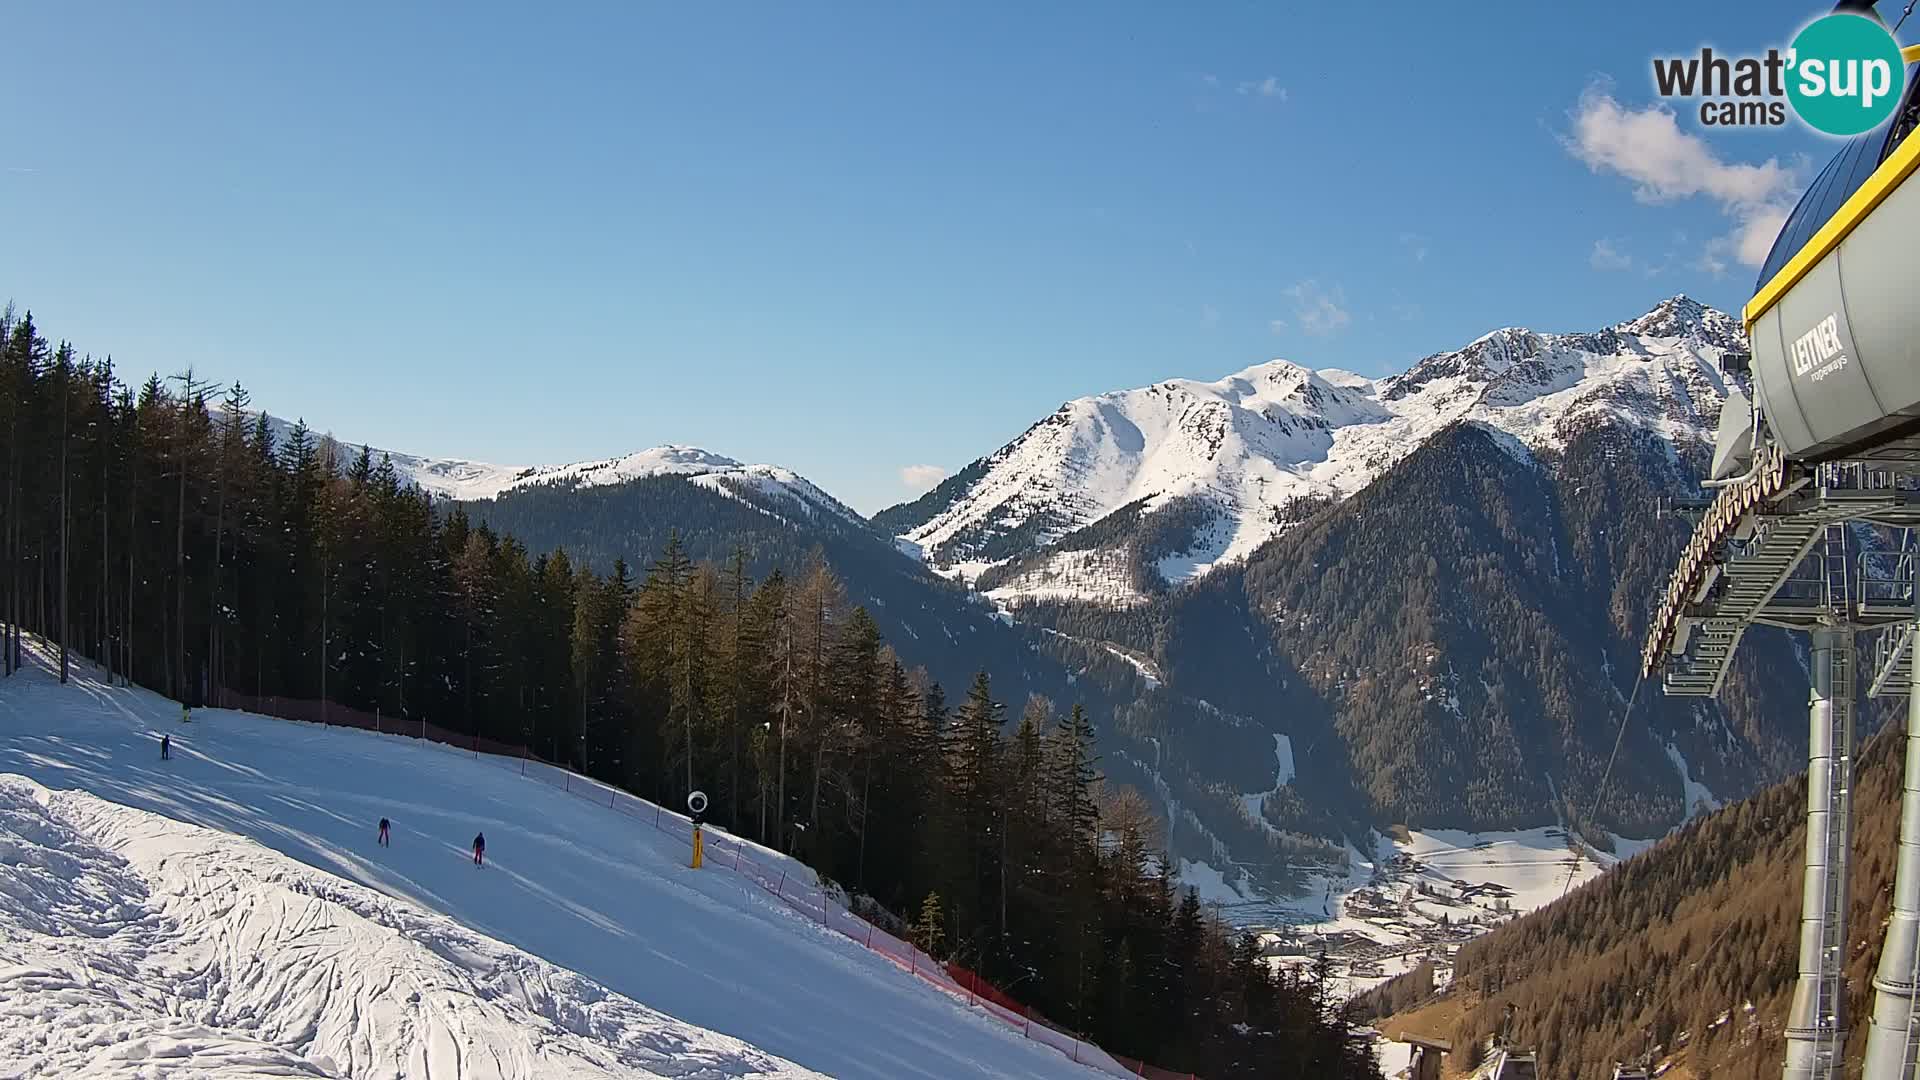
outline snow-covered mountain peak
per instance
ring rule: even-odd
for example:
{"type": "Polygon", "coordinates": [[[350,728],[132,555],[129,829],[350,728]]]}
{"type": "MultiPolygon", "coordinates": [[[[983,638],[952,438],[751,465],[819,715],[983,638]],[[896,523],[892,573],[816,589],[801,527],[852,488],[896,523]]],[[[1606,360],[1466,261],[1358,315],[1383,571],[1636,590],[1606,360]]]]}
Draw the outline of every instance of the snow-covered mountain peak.
{"type": "Polygon", "coordinates": [[[1374,380],[1354,372],[1336,368],[1323,368],[1316,372],[1322,379],[1331,384],[1345,388],[1371,392],[1374,388],[1374,380]]]}
{"type": "MultiPolygon", "coordinates": [[[[756,497],[810,516],[821,511],[860,525],[864,518],[790,468],[767,464],[747,464],[703,448],[684,444],[666,444],[614,457],[550,466],[500,465],[463,459],[428,457],[398,451],[373,449],[373,457],[387,456],[402,479],[435,496],[464,501],[493,499],[512,491],[539,486],[586,488],[615,485],[659,476],[677,476],[730,497],[756,497]]],[[[277,416],[268,418],[277,445],[285,445],[295,425],[277,416]]],[[[348,452],[359,444],[316,433],[315,442],[331,440],[348,452]]]]}
{"type": "Polygon", "coordinates": [[[1745,337],[1738,320],[1731,315],[1706,306],[1684,294],[1677,294],[1662,301],[1644,315],[1619,325],[1616,329],[1621,333],[1658,338],[1692,338],[1711,345],[1732,350],[1746,349],[1745,337]]]}
{"type": "Polygon", "coordinates": [[[693,446],[669,444],[638,451],[616,457],[524,470],[502,489],[546,483],[558,483],[579,486],[601,486],[661,475],[699,475],[743,469],[740,461],[693,446]]]}
{"type": "Polygon", "coordinates": [[[1445,382],[1462,380],[1484,383],[1499,377],[1518,364],[1538,356],[1546,346],[1545,340],[1533,331],[1509,326],[1483,335],[1460,349],[1432,354],[1415,363],[1406,373],[1382,380],[1382,395],[1389,400],[1398,400],[1420,392],[1437,381],[1445,382]]]}
{"type": "Polygon", "coordinates": [[[1272,387],[1295,386],[1315,377],[1317,373],[1306,367],[1288,360],[1278,358],[1250,367],[1223,380],[1222,385],[1241,383],[1256,387],[1272,387]]]}
{"type": "Polygon", "coordinates": [[[1553,334],[1503,326],[1454,349],[1425,356],[1403,373],[1376,380],[1340,369],[1315,370],[1282,358],[1258,364],[1214,382],[1175,380],[1076,399],[961,475],[971,479],[916,505],[902,535],[935,566],[972,579],[1004,563],[987,587],[1000,599],[1047,596],[1126,601],[1140,597],[1136,566],[1149,564],[1172,584],[1249,553],[1302,516],[1298,507],[1355,493],[1445,426],[1462,421],[1484,424],[1520,453],[1554,450],[1576,429],[1602,418],[1647,428],[1672,441],[1709,440],[1726,387],[1721,359],[1746,348],[1733,318],[1677,295],[1635,319],[1591,333],[1553,334]],[[1055,543],[1124,509],[1127,519],[1069,543],[1055,543]],[[1179,524],[1147,529],[1144,521],[1177,512],[1179,524]],[[1151,549],[1124,555],[1117,549],[1149,535],[1151,549]]]}

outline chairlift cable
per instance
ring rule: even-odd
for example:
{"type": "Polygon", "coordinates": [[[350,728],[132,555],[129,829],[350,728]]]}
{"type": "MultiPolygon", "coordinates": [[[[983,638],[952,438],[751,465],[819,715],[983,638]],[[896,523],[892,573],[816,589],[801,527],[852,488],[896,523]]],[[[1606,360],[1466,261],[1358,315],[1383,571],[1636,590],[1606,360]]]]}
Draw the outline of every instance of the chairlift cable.
{"type": "MultiPolygon", "coordinates": [[[[1589,814],[1589,820],[1597,820],[1597,814],[1603,804],[1608,785],[1623,742],[1628,721],[1645,680],[1644,670],[1637,680],[1620,719],[1615,742],[1589,814]]],[[[1578,866],[1579,859],[1576,855],[1563,888],[1562,898],[1567,895],[1578,866]]]]}

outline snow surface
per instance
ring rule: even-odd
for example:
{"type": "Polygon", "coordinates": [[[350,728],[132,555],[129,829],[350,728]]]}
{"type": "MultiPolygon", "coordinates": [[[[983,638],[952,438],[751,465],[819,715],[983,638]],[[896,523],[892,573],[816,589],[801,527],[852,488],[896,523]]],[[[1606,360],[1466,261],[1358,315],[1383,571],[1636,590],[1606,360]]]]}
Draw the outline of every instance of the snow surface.
{"type": "Polygon", "coordinates": [[[1663,837],[1636,839],[1610,834],[1610,839],[1614,848],[1612,859],[1615,863],[1635,857],[1657,844],[1663,837]]]}
{"type": "Polygon", "coordinates": [[[1251,820],[1271,832],[1279,832],[1264,818],[1264,804],[1267,798],[1277,793],[1293,780],[1296,774],[1290,738],[1283,734],[1274,734],[1276,765],[1276,779],[1274,787],[1264,792],[1240,795],[1240,800],[1251,820]]]}
{"type": "MultiPolygon", "coordinates": [[[[122,918],[130,948],[149,941],[157,969],[110,950],[114,926],[96,958],[121,981],[100,989],[99,1030],[112,1045],[172,1053],[201,1038],[208,1070],[224,1050],[187,1028],[194,1023],[232,1040],[231,1055],[278,1054],[370,1064],[360,1076],[452,1076],[414,1062],[384,1073],[376,1067],[390,1023],[445,1024],[481,1076],[489,1053],[543,1053],[566,1067],[541,1075],[643,1075],[646,1067],[684,1076],[731,1076],[789,1067],[771,1055],[838,1078],[1079,1077],[1085,1067],[961,1004],[724,869],[687,870],[681,841],[587,799],[518,775],[511,762],[405,738],[201,709],[181,725],[178,705],[145,691],[108,688],[89,670],[61,688],[37,660],[0,692],[0,771],[134,808],[125,815],[74,796],[55,799],[74,839],[37,848],[53,861],[77,844],[93,845],[62,873],[82,882],[121,876],[101,900],[63,918],[122,918]],[[309,996],[298,999],[234,981],[168,982],[202,937],[158,925],[186,910],[224,924],[226,972],[246,972],[309,996]],[[368,949],[418,987],[428,1004],[375,994],[357,960],[368,949]],[[316,1002],[308,980],[338,980],[367,1016],[343,1016],[316,1002]],[[261,947],[313,927],[301,948],[346,949],[355,964],[309,959],[261,947]],[[428,1015],[439,986],[473,993],[460,1014],[428,1015]],[[489,866],[474,869],[466,849],[475,831],[487,833],[489,866]],[[373,824],[384,815],[394,822],[392,847],[376,847],[373,824]],[[174,760],[158,761],[159,732],[173,734],[174,760]],[[147,815],[236,834],[219,839],[147,815]],[[191,895],[222,866],[231,872],[204,895],[191,895]],[[295,911],[294,896],[313,897],[311,908],[295,911]],[[761,1057],[711,1031],[760,1048],[761,1057]],[[178,992],[184,1014],[163,1004],[178,992]],[[256,949],[258,966],[233,954],[256,949]]],[[[82,988],[51,993],[28,1034],[0,1036],[13,1054],[60,1046],[63,1001],[88,1009],[82,988]]],[[[52,967],[45,931],[6,922],[4,977],[30,978],[23,968],[46,969],[72,983],[52,967]]],[[[812,883],[806,868],[766,852],[764,860],[812,883]]],[[[58,890],[49,885],[15,920],[46,907],[58,890]]],[[[10,874],[33,873],[11,854],[0,861],[10,874]]],[[[203,1075],[274,1075],[268,1066],[203,1075]]]]}
{"type": "Polygon", "coordinates": [[[1389,1080],[1402,1080],[1410,1067],[1412,1054],[1414,1048],[1413,1044],[1394,1041],[1374,1031],[1372,1042],[1374,1053],[1383,1075],[1389,1080]]]}
{"type": "Polygon", "coordinates": [[[1258,892],[1245,891],[1227,882],[1223,873],[1207,863],[1183,859],[1179,860],[1179,882],[1182,887],[1194,889],[1202,902],[1227,906],[1242,904],[1260,899],[1258,892]]]}
{"type": "Polygon", "coordinates": [[[1598,863],[1584,848],[1579,856],[1569,849],[1561,829],[1539,828],[1519,831],[1476,833],[1453,830],[1411,831],[1411,843],[1395,845],[1396,849],[1414,857],[1427,869],[1426,878],[1498,884],[1514,892],[1511,903],[1516,913],[1528,912],[1560,898],[1564,892],[1597,876],[1616,859],[1598,863]]]}
{"type": "Polygon", "coordinates": [[[1276,789],[1285,786],[1297,775],[1289,736],[1282,734],[1273,735],[1275,746],[1275,753],[1277,766],[1276,789]]]}
{"type": "MultiPolygon", "coordinates": [[[[1156,688],[1161,684],[1157,673],[1151,664],[1118,647],[1102,643],[1108,652],[1132,666],[1140,675],[1149,689],[1156,688]]],[[[1007,613],[1010,621],[1012,615],[1007,613]]]]}
{"type": "Polygon", "coordinates": [[[1720,808],[1721,804],[1704,784],[1696,781],[1686,760],[1677,747],[1670,743],[1665,745],[1666,753],[1678,773],[1683,786],[1683,796],[1685,803],[1685,815],[1689,818],[1702,813],[1709,813],[1720,808]]]}
{"type": "MultiPolygon", "coordinates": [[[[989,457],[983,474],[939,513],[905,535],[935,567],[964,567],[967,581],[981,573],[985,544],[1013,532],[1032,531],[1044,545],[1139,500],[1150,512],[1184,496],[1203,500],[1222,512],[1217,525],[1199,530],[1188,550],[1159,556],[1156,566],[1171,585],[1245,557],[1287,526],[1280,515],[1297,498],[1342,498],[1358,491],[1442,429],[1461,420],[1481,423],[1522,459],[1563,446],[1570,433],[1601,417],[1617,419],[1672,439],[1711,440],[1726,387],[1722,357],[1745,346],[1735,320],[1683,296],[1671,298],[1640,318],[1596,333],[1543,335],[1514,327],[1491,332],[1459,350],[1425,357],[1404,374],[1375,381],[1336,369],[1316,371],[1282,359],[1264,363],[1213,382],[1179,380],[1073,400],[989,457]]],[[[994,590],[1002,598],[1075,596],[1109,603],[1117,591],[1138,600],[1122,573],[1097,581],[1085,571],[1100,564],[1081,551],[1057,553],[994,590]]]]}
{"type": "Polygon", "coordinates": [[[75,792],[54,792],[23,777],[0,775],[0,1017],[0,1072],[8,1075],[177,1076],[338,1075],[356,1077],[451,1076],[478,1080],[532,1077],[819,1077],[746,1044],[671,1018],[570,972],[407,903],[300,864],[255,842],[75,792]]]}

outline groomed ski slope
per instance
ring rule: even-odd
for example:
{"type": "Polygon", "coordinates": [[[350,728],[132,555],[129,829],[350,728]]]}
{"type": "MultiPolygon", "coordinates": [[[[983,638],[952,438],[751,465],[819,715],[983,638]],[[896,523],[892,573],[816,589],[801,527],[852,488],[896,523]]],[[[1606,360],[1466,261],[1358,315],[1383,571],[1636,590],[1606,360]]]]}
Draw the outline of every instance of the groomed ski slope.
{"type": "MultiPolygon", "coordinates": [[[[114,803],[249,838],[292,859],[433,913],[572,972],[670,1017],[738,1039],[808,1069],[843,1078],[1088,1077],[1096,1073],[933,989],[857,944],[815,924],[741,876],[716,868],[691,871],[681,842],[613,811],[526,778],[499,763],[417,740],[283,721],[222,710],[196,710],[191,724],[180,724],[178,704],[145,691],[111,688],[91,669],[77,665],[73,684],[60,687],[37,654],[26,670],[0,684],[0,774],[18,773],[54,791],[78,789],[114,803]],[[473,867],[467,845],[479,830],[487,834],[487,867],[473,867]],[[391,848],[375,846],[375,823],[384,815],[394,824],[391,848]],[[173,733],[173,761],[160,762],[157,741],[161,731],[173,733]]],[[[743,1060],[735,1072],[655,1069],[665,1075],[754,1075],[743,1060]]],[[[539,1013],[540,993],[516,990],[523,1006],[539,1013]]],[[[441,1076],[423,1070],[367,1075],[441,1076]]]]}
{"type": "Polygon", "coordinates": [[[53,792],[18,775],[0,775],[0,1076],[181,1077],[299,1076],[513,1078],[819,1078],[740,1041],[672,1019],[566,971],[406,903],[299,864],[248,840],[72,791],[53,792]]]}

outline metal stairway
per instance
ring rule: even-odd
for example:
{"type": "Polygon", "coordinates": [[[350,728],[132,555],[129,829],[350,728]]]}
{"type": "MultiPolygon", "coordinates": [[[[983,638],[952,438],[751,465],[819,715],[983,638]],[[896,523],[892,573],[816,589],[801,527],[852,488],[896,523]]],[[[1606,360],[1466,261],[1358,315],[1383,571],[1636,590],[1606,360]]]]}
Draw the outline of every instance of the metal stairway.
{"type": "Polygon", "coordinates": [[[1916,569],[1920,566],[1920,531],[1910,528],[1899,529],[1899,544],[1890,575],[1874,575],[1865,556],[1861,563],[1861,612],[1870,615],[1885,615],[1900,620],[1891,624],[1878,636],[1868,694],[1872,697],[1905,695],[1910,687],[1914,657],[1915,625],[1912,620],[1915,610],[1916,569]]]}
{"type": "Polygon", "coordinates": [[[1914,624],[1908,623],[1889,628],[1877,641],[1874,674],[1869,690],[1869,696],[1900,696],[1906,694],[1911,682],[1913,664],[1914,624]]]}
{"type": "Polygon", "coordinates": [[[1692,611],[1691,632],[1675,640],[1686,650],[1686,664],[1670,663],[1662,679],[1666,694],[1676,696],[1716,696],[1744,633],[1822,536],[1830,521],[1852,516],[1846,507],[1832,507],[1826,514],[1789,516],[1756,515],[1749,537],[1730,540],[1717,572],[1710,571],[1705,596],[1696,596],[1692,611]]]}
{"type": "MultiPolygon", "coordinates": [[[[1814,479],[1794,484],[1738,515],[1703,550],[1707,565],[1676,614],[1672,635],[1652,634],[1653,642],[1664,641],[1662,687],[1671,696],[1716,696],[1724,681],[1732,658],[1750,624],[1762,623],[1804,631],[1836,620],[1881,624],[1912,617],[1913,552],[1908,549],[1902,571],[1868,577],[1864,567],[1845,598],[1855,606],[1834,608],[1829,581],[1848,581],[1847,566],[1820,566],[1820,577],[1795,577],[1795,572],[1822,541],[1845,533],[1847,522],[1870,521],[1895,527],[1909,526],[1920,509],[1920,492],[1898,486],[1878,472],[1844,466],[1823,466],[1814,479]]],[[[1844,542],[1831,546],[1844,553],[1844,542]]]]}

